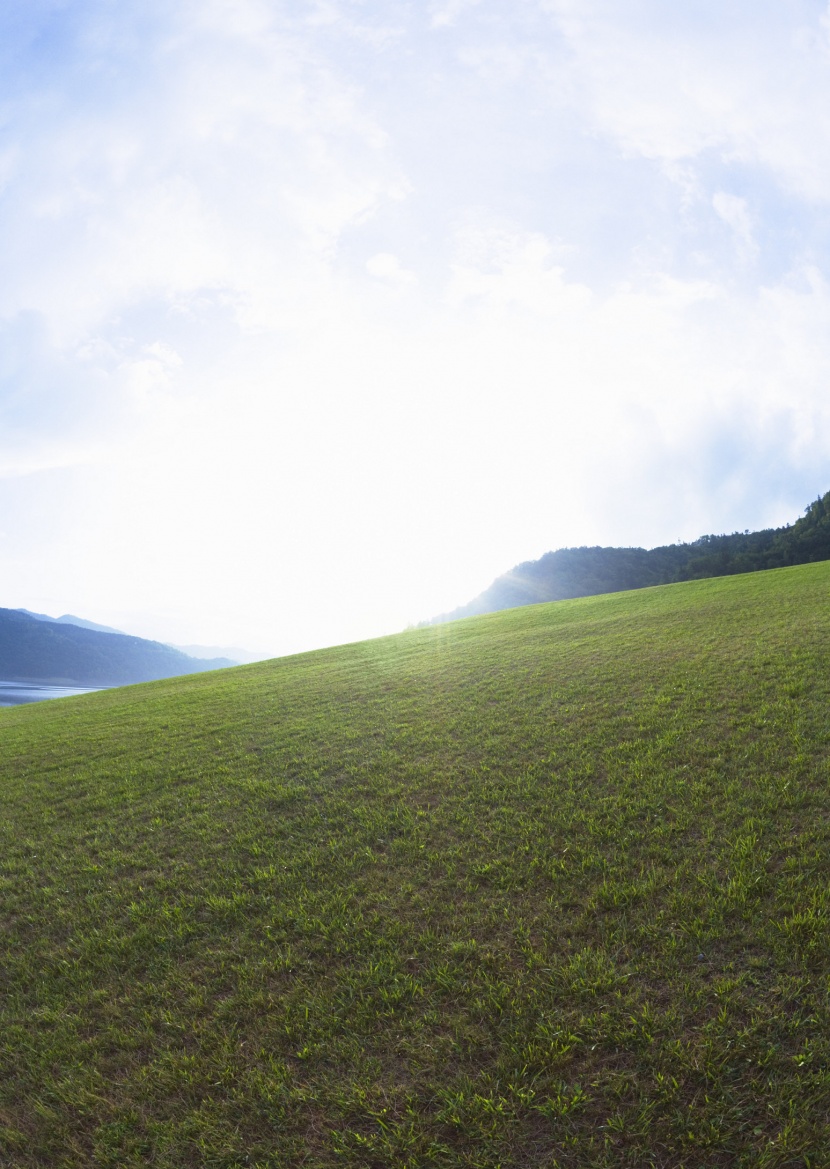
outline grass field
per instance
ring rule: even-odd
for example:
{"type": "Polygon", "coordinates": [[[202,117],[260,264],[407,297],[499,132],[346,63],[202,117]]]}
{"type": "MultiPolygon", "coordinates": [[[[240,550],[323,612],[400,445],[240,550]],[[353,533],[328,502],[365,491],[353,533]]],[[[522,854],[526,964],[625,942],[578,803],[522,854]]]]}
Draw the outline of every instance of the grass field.
{"type": "Polygon", "coordinates": [[[0,1164],[7,1166],[295,1167],[830,1166],[830,563],[521,609],[279,661],[0,712],[0,1059],[0,1164]]]}

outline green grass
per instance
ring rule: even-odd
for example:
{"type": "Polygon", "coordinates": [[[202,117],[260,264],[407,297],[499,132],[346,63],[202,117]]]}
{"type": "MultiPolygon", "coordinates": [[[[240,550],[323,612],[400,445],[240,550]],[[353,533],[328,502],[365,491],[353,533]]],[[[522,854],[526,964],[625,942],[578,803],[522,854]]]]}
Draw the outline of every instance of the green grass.
{"type": "Polygon", "coordinates": [[[830,1166],[830,563],[521,609],[260,665],[9,710],[0,714],[0,1164],[7,1166],[297,1167],[830,1166]]]}

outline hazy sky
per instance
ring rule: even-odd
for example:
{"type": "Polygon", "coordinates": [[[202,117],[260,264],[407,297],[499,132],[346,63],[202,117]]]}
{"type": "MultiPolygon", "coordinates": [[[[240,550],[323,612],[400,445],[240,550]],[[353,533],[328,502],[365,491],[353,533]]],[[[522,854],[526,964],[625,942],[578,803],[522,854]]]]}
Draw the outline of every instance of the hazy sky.
{"type": "Polygon", "coordinates": [[[396,630],[467,601],[513,564],[566,544],[657,544],[789,521],[830,484],[830,22],[827,4],[801,0],[510,0],[0,0],[0,605],[79,615],[166,641],[235,644],[277,654],[396,630]]]}

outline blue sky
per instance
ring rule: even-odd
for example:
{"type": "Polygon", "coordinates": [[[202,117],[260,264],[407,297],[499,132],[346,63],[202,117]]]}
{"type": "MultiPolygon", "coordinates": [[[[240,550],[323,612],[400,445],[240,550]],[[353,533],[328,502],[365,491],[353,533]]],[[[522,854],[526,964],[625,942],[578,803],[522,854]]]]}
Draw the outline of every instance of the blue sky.
{"type": "Polygon", "coordinates": [[[651,544],[787,522],[830,485],[830,290],[830,19],[826,3],[663,4],[662,0],[452,0],[415,4],[374,0],[39,3],[0,3],[0,604],[81,615],[162,640],[242,645],[275,654],[392,631],[466,601],[512,564],[572,543],[651,544]]]}

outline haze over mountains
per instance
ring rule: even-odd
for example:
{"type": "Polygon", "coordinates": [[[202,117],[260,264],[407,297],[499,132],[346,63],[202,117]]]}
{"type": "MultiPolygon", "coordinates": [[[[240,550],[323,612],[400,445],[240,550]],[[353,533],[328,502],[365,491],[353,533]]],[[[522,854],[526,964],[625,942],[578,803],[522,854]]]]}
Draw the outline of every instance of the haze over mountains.
{"type": "MultiPolygon", "coordinates": [[[[169,645],[189,657],[200,659],[226,659],[225,664],[245,664],[263,660],[269,655],[257,654],[237,646],[207,646],[195,644],[185,645],[170,643],[160,643],[169,645]]],[[[34,612],[24,608],[14,610],[23,613],[38,620],[61,624],[68,624],[91,630],[128,636],[123,630],[94,622],[69,614],[54,618],[46,614],[34,612]]]]}
{"type": "MultiPolygon", "coordinates": [[[[429,625],[530,604],[643,588],[656,585],[783,567],[830,559],[830,492],[812,502],[799,520],[782,528],[722,535],[706,535],[690,543],[653,548],[583,547],[557,549],[536,560],[522,563],[495,580],[488,589],[467,604],[422,624],[429,625]]],[[[0,677],[7,681],[83,687],[118,686],[222,668],[260,659],[244,650],[194,645],[174,646],[129,635],[69,613],[56,618],[22,609],[0,609],[0,677]]]]}
{"type": "Polygon", "coordinates": [[[14,610],[22,613],[37,620],[59,624],[67,624],[101,632],[124,635],[124,631],[94,622],[68,614],[55,618],[48,615],[31,611],[24,608],[14,610]]]}
{"type": "Polygon", "coordinates": [[[104,627],[66,615],[56,619],[22,610],[0,609],[0,676],[3,680],[83,687],[108,687],[155,680],[232,666],[235,662],[226,658],[198,659],[165,644],[108,630],[104,627]]]}
{"type": "Polygon", "coordinates": [[[234,664],[247,664],[269,659],[275,655],[271,654],[254,653],[239,646],[206,646],[195,644],[183,645],[171,643],[173,648],[191,657],[199,659],[207,659],[224,658],[228,659],[234,664]]]}
{"type": "Polygon", "coordinates": [[[664,546],[647,550],[642,548],[592,547],[563,548],[517,566],[495,580],[484,592],[468,603],[423,624],[436,624],[525,605],[642,588],[651,586],[801,564],[830,559],[830,491],[809,505],[804,516],[783,528],[723,535],[705,535],[690,543],[664,546]]]}

